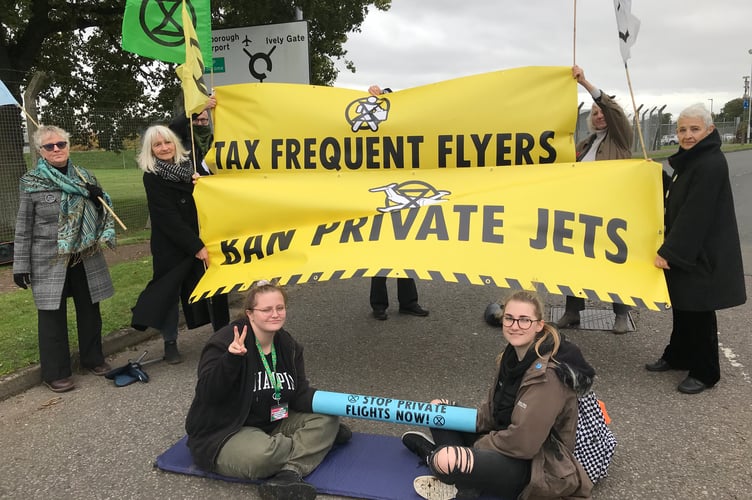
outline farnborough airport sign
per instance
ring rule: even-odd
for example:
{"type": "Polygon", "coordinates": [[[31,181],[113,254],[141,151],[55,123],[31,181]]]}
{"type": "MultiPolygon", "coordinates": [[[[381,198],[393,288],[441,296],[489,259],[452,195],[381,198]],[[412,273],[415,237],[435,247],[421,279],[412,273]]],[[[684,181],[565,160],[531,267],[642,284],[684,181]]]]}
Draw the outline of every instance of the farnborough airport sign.
{"type": "Polygon", "coordinates": [[[205,79],[211,87],[243,83],[262,83],[266,82],[310,84],[308,27],[306,21],[286,23],[216,30],[212,30],[212,41],[213,65],[205,64],[207,75],[213,70],[212,76],[205,79]]]}

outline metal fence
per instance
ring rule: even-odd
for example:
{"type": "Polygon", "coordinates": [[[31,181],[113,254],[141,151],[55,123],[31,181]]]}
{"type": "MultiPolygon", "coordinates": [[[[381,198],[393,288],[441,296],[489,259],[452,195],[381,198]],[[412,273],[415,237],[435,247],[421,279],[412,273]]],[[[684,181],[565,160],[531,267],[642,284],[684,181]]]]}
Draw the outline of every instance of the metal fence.
{"type": "MultiPolygon", "coordinates": [[[[671,145],[664,140],[676,134],[676,121],[665,123],[661,112],[663,108],[653,107],[641,112],[643,106],[639,106],[636,115],[639,119],[635,121],[635,114],[630,112],[629,117],[632,123],[634,138],[632,152],[637,155],[641,154],[643,142],[645,149],[649,152],[660,150],[663,146],[671,145]],[[640,138],[640,131],[642,136],[642,144],[640,138]]],[[[731,143],[743,142],[744,134],[738,122],[714,122],[724,142],[731,143]]],[[[589,133],[587,126],[590,111],[590,107],[581,102],[575,137],[577,142],[585,138],[589,133]]]]}
{"type": "MultiPolygon", "coordinates": [[[[71,159],[74,164],[87,168],[94,174],[112,198],[115,212],[130,231],[144,230],[148,221],[148,211],[142,181],[142,172],[138,169],[135,158],[140,145],[140,136],[150,122],[159,121],[143,117],[129,118],[117,110],[99,110],[83,113],[71,110],[56,110],[54,123],[71,134],[71,159]]],[[[15,221],[18,209],[18,183],[20,176],[37,162],[38,157],[34,147],[29,147],[30,134],[36,129],[34,121],[29,120],[19,107],[3,106],[0,115],[0,169],[0,264],[12,261],[12,243],[15,231],[15,221]]],[[[126,232],[119,226],[115,225],[121,238],[126,232]]]]}
{"type": "MultiPolygon", "coordinates": [[[[142,132],[150,124],[162,120],[144,116],[129,117],[118,110],[92,110],[85,112],[74,110],[55,110],[54,116],[49,118],[50,122],[62,127],[71,134],[71,158],[74,163],[91,170],[112,197],[115,210],[118,216],[130,230],[139,231],[148,225],[148,212],[140,173],[135,160],[142,132]]],[[[0,193],[0,264],[12,261],[12,242],[14,238],[15,220],[18,208],[18,181],[21,175],[37,161],[36,151],[29,147],[28,125],[34,131],[34,125],[19,108],[11,106],[0,106],[0,193]]],[[[660,149],[662,137],[675,133],[675,124],[661,124],[662,118],[660,112],[652,112],[658,109],[652,107],[653,111],[639,113],[640,128],[646,148],[650,151],[660,149]]],[[[589,108],[581,104],[575,139],[580,140],[588,134],[586,122],[589,108]]],[[[724,138],[730,141],[736,138],[737,123],[717,123],[717,127],[724,138]]],[[[633,120],[635,137],[634,151],[638,156],[641,151],[637,125],[633,120]]],[[[118,225],[118,230],[123,236],[123,231],[118,225]]]]}

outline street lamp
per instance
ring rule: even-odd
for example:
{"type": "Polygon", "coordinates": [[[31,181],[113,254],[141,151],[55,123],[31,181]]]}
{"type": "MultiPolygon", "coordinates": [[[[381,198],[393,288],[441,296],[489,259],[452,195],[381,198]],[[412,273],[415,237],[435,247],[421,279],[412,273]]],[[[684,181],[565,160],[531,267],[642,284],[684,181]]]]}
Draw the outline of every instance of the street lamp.
{"type": "Polygon", "coordinates": [[[708,100],[710,101],[710,109],[711,119],[713,116],[713,98],[709,98],[708,100]]]}

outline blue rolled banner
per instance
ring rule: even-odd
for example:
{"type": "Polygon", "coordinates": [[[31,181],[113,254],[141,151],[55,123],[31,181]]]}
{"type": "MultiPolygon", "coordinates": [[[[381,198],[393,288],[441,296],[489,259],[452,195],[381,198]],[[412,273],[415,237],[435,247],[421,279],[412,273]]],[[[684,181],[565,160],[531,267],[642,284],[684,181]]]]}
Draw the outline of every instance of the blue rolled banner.
{"type": "Polygon", "coordinates": [[[472,408],[442,405],[383,397],[340,393],[317,390],[312,400],[313,412],[324,414],[389,422],[401,424],[414,425],[468,432],[476,432],[476,424],[477,410],[472,408]]]}

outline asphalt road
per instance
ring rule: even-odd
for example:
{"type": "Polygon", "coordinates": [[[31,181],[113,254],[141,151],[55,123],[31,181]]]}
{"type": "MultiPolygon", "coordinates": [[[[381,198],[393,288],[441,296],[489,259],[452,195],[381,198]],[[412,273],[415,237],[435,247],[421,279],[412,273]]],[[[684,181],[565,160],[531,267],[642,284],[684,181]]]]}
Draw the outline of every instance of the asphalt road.
{"type": "MultiPolygon", "coordinates": [[[[641,310],[632,312],[638,331],[619,336],[603,331],[567,330],[567,336],[578,344],[599,373],[594,388],[607,405],[618,444],[609,475],[594,491],[595,500],[644,499],[748,499],[752,493],[752,428],[748,423],[752,418],[752,350],[748,330],[752,320],[752,304],[719,312],[722,380],[717,386],[698,395],[685,395],[675,391],[685,372],[649,373],[642,366],[660,356],[670,333],[671,313],[641,310]]],[[[0,498],[119,499],[257,498],[256,487],[166,473],[153,468],[154,459],[184,434],[184,418],[192,397],[197,360],[209,330],[204,328],[181,333],[180,346],[187,361],[174,366],[158,363],[146,367],[152,381],[117,389],[110,381],[87,374],[76,374],[77,390],[57,396],[40,385],[0,402],[0,445],[4,454],[0,464],[0,498]]],[[[419,282],[420,302],[432,311],[428,318],[404,317],[392,311],[387,322],[369,318],[367,278],[291,286],[288,328],[306,347],[307,369],[314,385],[321,389],[423,401],[442,395],[473,407],[482,399],[493,372],[494,358],[502,347],[501,331],[482,322],[484,305],[502,296],[503,290],[478,286],[419,282]]],[[[748,297],[752,291],[752,209],[752,152],[729,154],[744,254],[748,297]]],[[[405,426],[365,420],[345,419],[355,431],[399,435],[405,426]]],[[[111,359],[116,366],[148,349],[147,358],[162,355],[161,340],[152,338],[111,359]]],[[[550,296],[548,305],[563,305],[562,296],[550,296]]],[[[390,297],[396,296],[396,283],[389,280],[390,297]]]]}
{"type": "Polygon", "coordinates": [[[735,205],[746,275],[752,274],[752,150],[746,150],[727,155],[732,186],[735,197],[735,205]]]}

